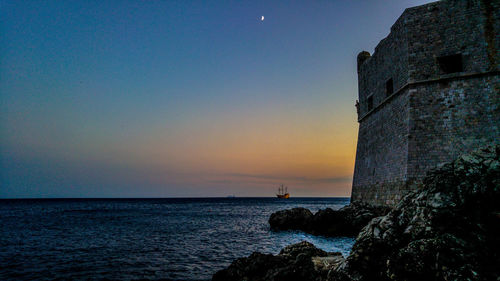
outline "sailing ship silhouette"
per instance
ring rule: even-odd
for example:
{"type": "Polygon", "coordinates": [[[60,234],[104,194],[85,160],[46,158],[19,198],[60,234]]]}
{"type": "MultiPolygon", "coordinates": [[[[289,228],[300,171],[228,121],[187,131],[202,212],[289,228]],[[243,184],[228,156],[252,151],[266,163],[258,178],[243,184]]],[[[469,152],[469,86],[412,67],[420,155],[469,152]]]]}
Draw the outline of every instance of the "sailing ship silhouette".
{"type": "Polygon", "coordinates": [[[287,190],[287,186],[285,186],[282,184],[281,184],[278,189],[278,194],[275,195],[279,198],[287,199],[291,196],[290,195],[287,190]]]}

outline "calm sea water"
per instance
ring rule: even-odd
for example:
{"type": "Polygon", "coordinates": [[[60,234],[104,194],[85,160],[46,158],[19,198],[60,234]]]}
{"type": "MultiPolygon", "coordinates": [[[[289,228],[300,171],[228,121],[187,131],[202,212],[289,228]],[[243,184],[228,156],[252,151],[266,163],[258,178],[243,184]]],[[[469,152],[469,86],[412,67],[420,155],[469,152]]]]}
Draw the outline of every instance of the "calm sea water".
{"type": "Polygon", "coordinates": [[[315,211],[328,207],[337,209],[349,203],[349,198],[293,198],[286,200],[271,198],[209,198],[203,199],[75,199],[53,200],[0,200],[0,280],[106,279],[133,280],[141,279],[164,280],[210,280],[213,273],[229,265],[234,259],[248,255],[255,251],[276,254],[286,245],[306,240],[327,251],[339,251],[347,255],[354,241],[350,238],[331,238],[317,237],[299,232],[270,232],[267,221],[271,213],[283,209],[301,206],[315,211]]]}

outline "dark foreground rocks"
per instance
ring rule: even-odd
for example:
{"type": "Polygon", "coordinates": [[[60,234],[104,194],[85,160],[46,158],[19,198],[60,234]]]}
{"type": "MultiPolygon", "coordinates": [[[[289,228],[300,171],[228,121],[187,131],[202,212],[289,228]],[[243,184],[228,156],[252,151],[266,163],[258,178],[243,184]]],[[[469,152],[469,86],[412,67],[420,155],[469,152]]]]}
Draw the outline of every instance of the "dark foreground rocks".
{"type": "Polygon", "coordinates": [[[328,253],[317,248],[310,243],[303,241],[303,242],[285,247],[278,255],[264,254],[256,252],[245,258],[240,258],[235,261],[226,269],[220,271],[215,274],[212,279],[214,281],[235,281],[239,280],[254,281],[260,280],[273,281],[308,281],[306,280],[317,281],[326,280],[328,272],[337,267],[344,259],[340,253],[328,253]]]}
{"type": "Polygon", "coordinates": [[[468,280],[481,281],[492,280],[500,281],[500,146],[480,149],[472,154],[462,156],[457,160],[429,173],[420,188],[415,192],[405,197],[394,209],[384,216],[374,218],[360,232],[349,256],[344,260],[339,256],[331,263],[323,267],[317,265],[325,263],[313,261],[329,256],[320,250],[310,250],[311,246],[293,248],[276,256],[254,253],[250,257],[237,260],[229,268],[217,273],[212,280],[279,280],[380,281],[398,280],[413,281],[433,281],[468,280]],[[291,254],[281,255],[286,252],[291,254]]]}
{"type": "Polygon", "coordinates": [[[500,146],[483,149],[462,157],[428,174],[420,190],[406,197],[388,215],[374,219],[360,233],[350,254],[340,269],[330,275],[330,280],[354,280],[358,281],[373,280],[406,280],[410,281],[431,280],[500,280],[500,219],[498,215],[500,211],[500,146]]]}
{"type": "Polygon", "coordinates": [[[355,237],[360,231],[364,227],[374,218],[387,214],[391,208],[380,206],[373,206],[361,203],[355,203],[338,210],[333,210],[329,208],[321,210],[314,214],[304,208],[297,208],[275,212],[270,216],[269,223],[272,230],[299,230],[316,235],[331,236],[344,236],[355,237]]]}

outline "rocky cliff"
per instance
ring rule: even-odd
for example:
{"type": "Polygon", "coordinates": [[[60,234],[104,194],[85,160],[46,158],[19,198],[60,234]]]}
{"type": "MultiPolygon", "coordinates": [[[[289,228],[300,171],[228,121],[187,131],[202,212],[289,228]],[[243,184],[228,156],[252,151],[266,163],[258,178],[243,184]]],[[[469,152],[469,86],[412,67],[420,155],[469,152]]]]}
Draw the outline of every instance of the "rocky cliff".
{"type": "Polygon", "coordinates": [[[359,234],[351,252],[339,271],[332,275],[331,280],[483,280],[500,280],[500,181],[500,146],[482,149],[470,154],[462,156],[457,160],[429,173],[425,179],[420,190],[407,196],[386,216],[373,219],[359,234]]]}
{"type": "Polygon", "coordinates": [[[386,215],[372,219],[360,232],[349,256],[344,261],[339,254],[326,253],[309,245],[293,246],[293,254],[283,254],[290,250],[284,250],[277,256],[254,253],[250,257],[237,260],[229,268],[215,274],[212,280],[330,280],[335,281],[412,280],[500,280],[500,178],[500,146],[481,149],[460,158],[429,173],[418,190],[408,195],[391,211],[386,215]]]}
{"type": "Polygon", "coordinates": [[[275,212],[270,216],[269,223],[272,230],[301,230],[315,235],[330,236],[342,236],[355,237],[363,227],[367,225],[373,218],[387,214],[391,210],[388,207],[376,206],[360,203],[356,203],[347,206],[339,210],[334,210],[330,208],[320,210],[314,214],[304,208],[297,208],[275,212]]]}

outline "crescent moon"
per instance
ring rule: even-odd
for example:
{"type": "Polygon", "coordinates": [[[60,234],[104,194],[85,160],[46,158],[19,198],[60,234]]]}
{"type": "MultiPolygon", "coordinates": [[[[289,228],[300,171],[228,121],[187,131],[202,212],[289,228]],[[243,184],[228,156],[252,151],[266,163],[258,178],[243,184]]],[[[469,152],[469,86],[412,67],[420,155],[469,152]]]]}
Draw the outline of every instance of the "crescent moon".
{"type": "Polygon", "coordinates": [[[261,16],[261,21],[264,21],[264,16],[261,16]]]}

